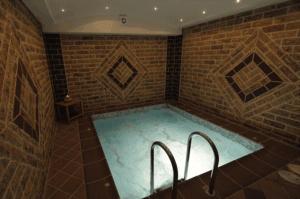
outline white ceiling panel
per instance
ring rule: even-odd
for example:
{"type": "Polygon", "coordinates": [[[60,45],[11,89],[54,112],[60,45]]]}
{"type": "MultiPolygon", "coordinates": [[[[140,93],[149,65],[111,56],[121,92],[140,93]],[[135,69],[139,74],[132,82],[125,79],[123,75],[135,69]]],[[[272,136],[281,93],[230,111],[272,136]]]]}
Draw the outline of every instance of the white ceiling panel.
{"type": "Polygon", "coordinates": [[[240,3],[236,3],[236,0],[23,0],[24,2],[34,14],[42,23],[44,32],[81,33],[114,34],[171,35],[176,35],[181,33],[182,27],[186,27],[192,25],[227,16],[249,10],[280,2],[284,2],[286,0],[240,0],[240,3]],[[120,15],[125,15],[127,19],[127,23],[122,25],[120,15]],[[158,7],[157,11],[154,10],[154,7],[158,7]],[[202,14],[204,10],[207,14],[202,14]],[[108,5],[109,9],[105,9],[108,5]],[[180,22],[181,17],[183,21],[180,22]]]}

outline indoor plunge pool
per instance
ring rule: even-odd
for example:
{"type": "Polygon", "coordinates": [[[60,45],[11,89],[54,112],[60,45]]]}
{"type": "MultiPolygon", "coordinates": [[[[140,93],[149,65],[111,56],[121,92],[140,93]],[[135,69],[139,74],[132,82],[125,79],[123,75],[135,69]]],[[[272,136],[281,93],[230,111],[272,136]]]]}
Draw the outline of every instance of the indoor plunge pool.
{"type": "MultiPolygon", "coordinates": [[[[215,144],[218,150],[220,159],[219,166],[223,165],[262,148],[262,146],[250,140],[182,110],[170,105],[157,105],[140,108],[132,109],[124,111],[93,115],[93,122],[106,157],[108,164],[121,199],[139,199],[150,195],[150,150],[151,146],[154,141],[160,141],[167,145],[173,154],[177,163],[179,179],[183,179],[188,137],[192,132],[197,131],[203,132],[209,136],[215,144]]],[[[193,137],[188,174],[189,179],[206,172],[212,169],[213,165],[214,157],[212,150],[208,143],[202,137],[193,137]]],[[[155,150],[155,170],[154,175],[155,188],[158,188],[171,186],[173,174],[172,167],[166,154],[158,146],[155,150]]]]}

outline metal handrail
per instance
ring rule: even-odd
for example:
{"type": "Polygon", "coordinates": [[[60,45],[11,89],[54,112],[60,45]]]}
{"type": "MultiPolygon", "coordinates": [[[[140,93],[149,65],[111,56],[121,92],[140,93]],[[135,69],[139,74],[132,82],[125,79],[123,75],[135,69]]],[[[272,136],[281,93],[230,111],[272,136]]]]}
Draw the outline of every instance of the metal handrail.
{"type": "Polygon", "coordinates": [[[173,155],[167,146],[161,142],[157,141],[153,143],[151,147],[151,173],[150,186],[150,190],[151,196],[154,192],[154,149],[156,145],[161,147],[166,153],[172,165],[173,171],[173,182],[171,199],[176,199],[177,195],[177,191],[178,173],[178,168],[175,159],[173,155]]]}
{"type": "Polygon", "coordinates": [[[189,162],[191,145],[193,136],[196,135],[203,137],[210,145],[213,151],[214,155],[214,165],[212,170],[211,173],[210,179],[208,192],[210,195],[214,195],[214,190],[215,182],[218,166],[219,160],[219,156],[218,151],[215,145],[211,139],[205,134],[201,132],[194,132],[192,133],[191,133],[188,139],[187,152],[185,165],[184,180],[186,180],[187,176],[189,162]]]}

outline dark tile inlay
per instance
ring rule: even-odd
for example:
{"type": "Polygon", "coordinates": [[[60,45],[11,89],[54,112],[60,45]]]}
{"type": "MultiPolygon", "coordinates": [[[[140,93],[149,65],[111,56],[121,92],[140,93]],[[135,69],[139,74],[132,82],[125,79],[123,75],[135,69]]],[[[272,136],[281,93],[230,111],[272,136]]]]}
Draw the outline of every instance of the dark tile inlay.
{"type": "Polygon", "coordinates": [[[39,112],[38,107],[39,99],[37,89],[34,84],[30,76],[21,60],[19,60],[18,65],[16,83],[16,87],[14,99],[13,121],[17,125],[32,138],[37,141],[39,140],[39,112]]]}
{"type": "Polygon", "coordinates": [[[232,88],[240,98],[245,103],[263,94],[280,85],[282,82],[281,78],[273,72],[271,68],[255,53],[253,53],[244,59],[245,60],[236,66],[236,67],[226,74],[225,78],[232,88]],[[240,72],[243,68],[247,67],[251,63],[255,64],[258,68],[259,67],[270,81],[261,87],[251,91],[250,93],[242,90],[235,81],[233,77],[235,75],[240,72]]]}
{"type": "Polygon", "coordinates": [[[272,72],[271,68],[265,63],[263,62],[260,64],[259,65],[260,69],[266,74],[268,74],[272,72]]]}
{"type": "Polygon", "coordinates": [[[121,89],[125,89],[133,79],[134,79],[138,72],[127,59],[123,56],[118,59],[118,60],[108,72],[107,74],[121,89]],[[116,69],[121,66],[122,63],[126,65],[131,71],[132,72],[130,76],[128,78],[124,83],[121,82],[115,74],[116,69]]]}

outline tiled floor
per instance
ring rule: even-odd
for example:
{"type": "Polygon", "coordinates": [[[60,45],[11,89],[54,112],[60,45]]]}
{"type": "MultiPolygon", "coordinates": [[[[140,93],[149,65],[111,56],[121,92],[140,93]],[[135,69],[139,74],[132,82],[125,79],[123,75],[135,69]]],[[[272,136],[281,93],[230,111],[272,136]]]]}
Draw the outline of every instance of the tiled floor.
{"type": "Polygon", "coordinates": [[[79,134],[78,122],[74,122],[68,125],[59,125],[59,130],[56,134],[54,139],[53,154],[51,158],[45,189],[44,198],[47,199],[61,199],[65,198],[76,199],[85,199],[86,195],[83,168],[83,164],[81,150],[79,134]]]}
{"type": "MultiPolygon", "coordinates": [[[[273,172],[270,174],[262,179],[233,194],[232,196],[228,197],[228,199],[253,199],[251,198],[260,199],[299,199],[300,197],[300,185],[293,184],[288,182],[279,176],[278,172],[273,172]]],[[[299,159],[294,163],[300,164],[300,159],[299,159]]],[[[289,170],[285,167],[283,167],[284,170],[289,170]]]]}
{"type": "MultiPolygon", "coordinates": [[[[286,164],[297,160],[300,164],[300,150],[290,146],[276,141],[262,134],[257,133],[252,130],[224,120],[220,118],[189,110],[189,112],[200,116],[228,129],[239,133],[244,136],[263,144],[265,148],[259,151],[223,166],[219,168],[216,184],[216,193],[215,197],[210,197],[203,191],[202,187],[207,186],[209,181],[209,173],[207,173],[188,181],[179,184],[178,191],[178,199],[204,199],[213,198],[244,199],[300,199],[300,187],[283,180],[277,173],[278,169],[284,169],[286,164]]],[[[54,153],[49,171],[49,176],[46,187],[45,198],[85,198],[85,196],[90,199],[98,198],[109,199],[118,199],[118,194],[115,185],[96,133],[89,118],[83,118],[78,121],[62,127],[55,140],[54,153]],[[84,169],[84,176],[82,172],[84,169]]],[[[159,198],[163,199],[170,198],[170,189],[150,197],[155,199],[159,198]]]]}
{"type": "Polygon", "coordinates": [[[91,122],[88,118],[84,118],[79,121],[79,126],[81,143],[83,158],[85,175],[85,179],[88,198],[95,199],[103,198],[116,199],[118,198],[118,194],[115,186],[106,160],[97,136],[92,126],[91,122]]]}

